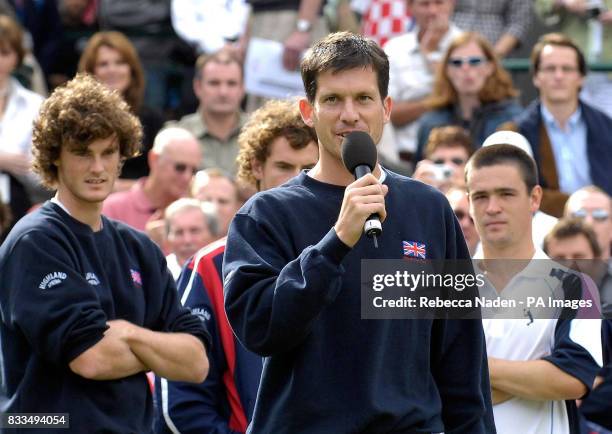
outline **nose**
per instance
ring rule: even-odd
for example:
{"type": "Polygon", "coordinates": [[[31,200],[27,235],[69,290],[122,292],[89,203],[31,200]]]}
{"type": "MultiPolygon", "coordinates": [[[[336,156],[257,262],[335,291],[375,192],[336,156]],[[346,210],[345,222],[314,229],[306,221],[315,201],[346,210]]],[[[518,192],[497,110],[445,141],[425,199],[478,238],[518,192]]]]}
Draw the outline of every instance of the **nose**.
{"type": "Polygon", "coordinates": [[[486,210],[487,214],[496,214],[500,212],[501,208],[497,199],[494,194],[490,197],[489,197],[486,210]]]}
{"type": "Polygon", "coordinates": [[[356,108],[355,103],[352,99],[347,98],[344,103],[342,107],[341,118],[340,116],[341,121],[347,124],[355,124],[359,119],[359,114],[356,108]]]}
{"type": "Polygon", "coordinates": [[[99,173],[104,171],[104,165],[103,161],[102,156],[98,155],[94,156],[93,157],[93,158],[91,166],[91,171],[95,173],[99,173]]]}

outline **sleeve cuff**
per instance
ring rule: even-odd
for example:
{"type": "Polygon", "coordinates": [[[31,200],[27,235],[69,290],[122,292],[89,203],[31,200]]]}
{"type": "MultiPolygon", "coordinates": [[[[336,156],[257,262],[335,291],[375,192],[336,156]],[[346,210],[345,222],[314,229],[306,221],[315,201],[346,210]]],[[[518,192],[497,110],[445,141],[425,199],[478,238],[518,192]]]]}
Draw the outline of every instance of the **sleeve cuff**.
{"type": "Polygon", "coordinates": [[[344,258],[351,250],[351,248],[342,242],[337,235],[334,228],[332,227],[322,240],[319,242],[317,246],[322,255],[330,259],[335,264],[339,266],[344,258]]]}

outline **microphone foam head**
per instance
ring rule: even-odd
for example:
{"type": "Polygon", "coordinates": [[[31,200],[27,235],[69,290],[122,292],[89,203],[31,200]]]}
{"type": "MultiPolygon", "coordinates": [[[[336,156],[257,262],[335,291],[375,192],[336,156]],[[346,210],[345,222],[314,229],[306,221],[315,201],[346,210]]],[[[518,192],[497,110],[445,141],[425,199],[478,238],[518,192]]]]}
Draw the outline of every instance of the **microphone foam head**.
{"type": "Polygon", "coordinates": [[[373,172],[377,159],[377,152],[376,147],[371,137],[366,132],[360,131],[353,131],[346,135],[343,141],[341,151],[344,164],[347,169],[352,173],[354,173],[354,169],[360,165],[367,165],[373,172]]]}

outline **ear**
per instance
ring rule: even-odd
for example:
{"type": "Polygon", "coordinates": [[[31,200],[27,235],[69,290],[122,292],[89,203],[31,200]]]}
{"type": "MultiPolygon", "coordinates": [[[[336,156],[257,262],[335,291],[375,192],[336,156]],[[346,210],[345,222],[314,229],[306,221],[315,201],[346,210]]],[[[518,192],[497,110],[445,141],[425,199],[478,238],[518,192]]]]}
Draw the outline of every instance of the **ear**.
{"type": "Polygon", "coordinates": [[[390,114],[392,109],[393,103],[392,99],[389,95],[383,100],[384,114],[384,122],[385,124],[389,122],[390,120],[390,114]]]}
{"type": "Polygon", "coordinates": [[[537,72],[534,72],[533,76],[532,74],[532,82],[535,88],[539,90],[540,86],[540,81],[538,77],[538,73],[537,72]]]}
{"type": "Polygon", "coordinates": [[[252,158],[251,161],[251,169],[252,173],[256,180],[261,181],[263,177],[263,163],[256,159],[257,158],[252,158]]]}
{"type": "Polygon", "coordinates": [[[155,167],[159,158],[159,155],[151,150],[147,155],[147,159],[149,168],[151,168],[151,169],[155,167]]]}
{"type": "Polygon", "coordinates": [[[541,201],[542,200],[543,192],[542,187],[538,185],[536,185],[532,190],[530,197],[530,208],[532,215],[536,213],[539,210],[541,201]]]}
{"type": "Polygon", "coordinates": [[[299,109],[303,120],[306,125],[314,129],[314,108],[306,98],[301,98],[299,101],[299,109]]]}
{"type": "Polygon", "coordinates": [[[194,77],[192,84],[193,88],[193,91],[198,100],[200,99],[200,87],[201,79],[194,77]]]}

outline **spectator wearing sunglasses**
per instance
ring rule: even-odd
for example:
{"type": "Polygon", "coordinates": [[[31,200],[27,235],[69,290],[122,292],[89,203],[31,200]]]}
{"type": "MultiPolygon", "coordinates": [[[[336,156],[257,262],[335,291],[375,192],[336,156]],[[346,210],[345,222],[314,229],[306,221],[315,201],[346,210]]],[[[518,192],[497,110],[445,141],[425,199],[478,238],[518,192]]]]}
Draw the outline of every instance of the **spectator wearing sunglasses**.
{"type": "Polygon", "coordinates": [[[422,116],[417,139],[417,150],[414,161],[421,160],[431,130],[436,127],[448,125],[460,126],[468,130],[475,148],[479,148],[487,136],[493,133],[501,124],[510,121],[523,110],[516,99],[518,92],[514,87],[510,75],[502,67],[489,42],[478,33],[468,32],[455,38],[449,46],[442,60],[442,65],[437,71],[433,90],[427,104],[431,111],[422,116]]]}
{"type": "Polygon", "coordinates": [[[610,261],[610,247],[612,240],[612,221],[610,217],[611,209],[610,196],[603,190],[595,186],[587,186],[577,191],[570,196],[565,207],[565,216],[579,218],[583,219],[592,226],[597,236],[598,242],[602,251],[602,259],[606,261],[610,261]]]}
{"type": "Polygon", "coordinates": [[[470,136],[463,128],[457,126],[435,127],[431,132],[425,150],[425,158],[419,162],[414,173],[413,178],[433,186],[443,192],[447,192],[452,186],[461,187],[465,186],[464,173],[465,165],[472,153],[472,142],[470,136]]]}
{"type": "Polygon", "coordinates": [[[153,147],[147,156],[150,169],[149,176],[140,178],[134,186],[126,191],[113,193],[105,200],[102,211],[107,217],[122,221],[135,228],[144,231],[149,223],[157,222],[156,228],[161,235],[161,239],[152,238],[159,243],[163,240],[163,211],[169,204],[182,197],[188,196],[189,189],[193,176],[197,171],[202,157],[200,147],[196,138],[188,131],[182,128],[172,127],[160,131],[154,139],[153,147]]]}

